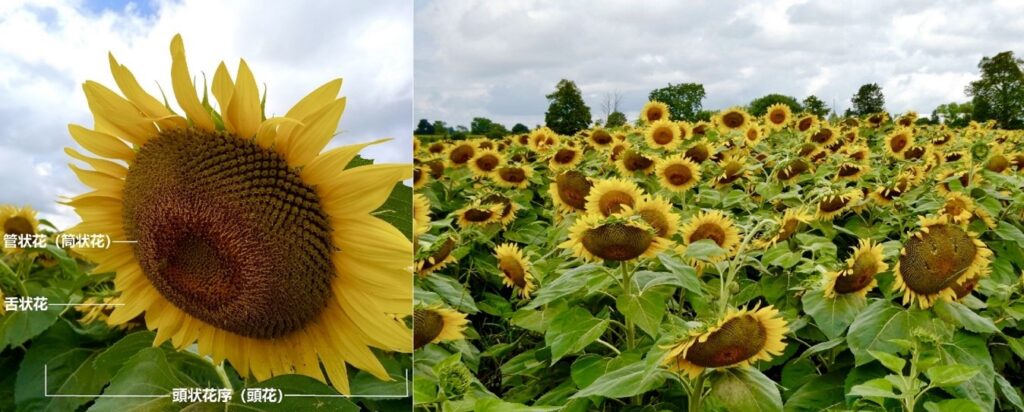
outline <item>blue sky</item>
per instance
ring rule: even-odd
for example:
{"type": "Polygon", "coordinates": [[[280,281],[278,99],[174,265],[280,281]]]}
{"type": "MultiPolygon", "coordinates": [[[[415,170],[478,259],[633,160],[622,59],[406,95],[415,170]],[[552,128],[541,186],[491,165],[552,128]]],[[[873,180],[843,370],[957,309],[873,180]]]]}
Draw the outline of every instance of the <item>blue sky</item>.
{"type": "Polygon", "coordinates": [[[4,0],[0,6],[0,92],[0,162],[8,172],[0,182],[0,204],[30,205],[63,228],[79,220],[70,208],[55,204],[59,196],[79,194],[86,190],[70,172],[64,146],[77,147],[66,131],[69,123],[93,125],[81,86],[88,79],[116,88],[108,69],[107,52],[112,52],[120,62],[128,67],[146,90],[159,97],[159,85],[168,91],[170,66],[169,43],[175,32],[183,36],[191,70],[195,76],[211,75],[221,60],[234,72],[240,58],[245,58],[261,87],[268,88],[267,115],[282,114],[309,91],[334,78],[343,77],[342,95],[347,97],[347,106],[331,146],[392,137],[394,141],[364,150],[364,155],[380,162],[410,162],[412,99],[412,9],[406,0],[359,2],[303,1],[281,2],[243,0],[225,1],[179,0],[4,0]]]}

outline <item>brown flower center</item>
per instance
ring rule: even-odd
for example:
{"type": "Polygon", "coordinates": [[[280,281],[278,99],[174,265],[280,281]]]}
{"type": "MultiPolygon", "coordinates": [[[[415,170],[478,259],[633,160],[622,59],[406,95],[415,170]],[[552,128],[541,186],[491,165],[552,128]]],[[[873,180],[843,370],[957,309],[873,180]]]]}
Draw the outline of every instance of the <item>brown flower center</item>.
{"type": "Polygon", "coordinates": [[[582,244],[587,251],[601,259],[613,261],[624,261],[636,258],[643,254],[651,244],[654,237],[644,229],[620,223],[612,223],[586,230],[582,237],[582,244]]]}
{"type": "Polygon", "coordinates": [[[712,222],[701,224],[692,232],[688,238],[689,243],[693,243],[701,240],[710,239],[714,241],[720,247],[724,246],[727,236],[725,229],[720,224],[712,222]]]}
{"type": "Polygon", "coordinates": [[[730,111],[722,116],[722,121],[725,126],[731,129],[739,128],[744,125],[746,121],[745,117],[741,113],[734,111],[730,111]]]}
{"type": "Polygon", "coordinates": [[[413,350],[418,349],[430,343],[442,333],[444,326],[444,318],[441,314],[429,309],[415,309],[413,318],[414,329],[414,345],[413,350]]]}
{"type": "Polygon", "coordinates": [[[489,172],[495,169],[500,162],[498,157],[492,154],[486,154],[479,157],[474,161],[476,166],[480,169],[486,172],[489,172]]]}
{"type": "Polygon", "coordinates": [[[501,179],[507,182],[517,184],[522,182],[526,180],[526,173],[522,168],[518,167],[503,167],[498,169],[498,174],[501,179]]]}
{"type": "Polygon", "coordinates": [[[471,160],[475,154],[475,151],[472,145],[466,144],[462,144],[452,150],[449,154],[449,160],[454,164],[459,165],[464,164],[471,160]]]}
{"type": "Polygon", "coordinates": [[[775,125],[779,125],[783,124],[786,120],[786,112],[782,109],[774,109],[769,116],[769,120],[775,125]]]}
{"type": "Polygon", "coordinates": [[[564,164],[569,164],[577,157],[577,152],[572,149],[564,148],[559,150],[558,150],[554,156],[555,163],[566,165],[564,164]]]}
{"type": "Polygon", "coordinates": [[[631,172],[641,171],[650,168],[653,164],[653,160],[650,159],[634,151],[630,150],[624,154],[623,163],[626,169],[631,172]]]}
{"type": "Polygon", "coordinates": [[[830,196],[826,196],[823,200],[819,202],[818,206],[820,211],[829,213],[837,211],[842,209],[847,206],[849,200],[843,196],[839,195],[832,195],[830,196]]]}
{"type": "Polygon", "coordinates": [[[749,315],[742,315],[728,321],[721,326],[719,330],[711,333],[704,342],[695,342],[687,351],[685,359],[694,364],[704,367],[723,367],[742,362],[754,356],[764,348],[767,342],[767,331],[756,317],[749,315]]]}
{"type": "Polygon", "coordinates": [[[691,169],[687,165],[681,164],[673,164],[666,167],[663,172],[665,177],[672,185],[681,186],[691,182],[694,178],[691,169]]]}
{"type": "Polygon", "coordinates": [[[706,160],[710,157],[710,153],[708,147],[703,144],[698,144],[688,149],[683,155],[696,163],[700,164],[706,160]]]}
{"type": "Polygon", "coordinates": [[[3,231],[5,234],[22,235],[31,235],[35,233],[34,227],[28,219],[20,216],[15,216],[10,218],[9,218],[4,222],[3,231]]]}
{"type": "Polygon", "coordinates": [[[652,134],[652,138],[657,144],[662,145],[666,145],[671,143],[673,139],[673,132],[668,128],[672,126],[658,127],[652,134]]]}
{"type": "Polygon", "coordinates": [[[565,204],[577,210],[584,210],[586,205],[586,198],[591,189],[592,184],[582,173],[575,171],[566,171],[556,177],[556,184],[557,192],[561,201],[565,204]]]}
{"type": "Polygon", "coordinates": [[[952,285],[970,266],[974,260],[978,250],[968,233],[959,227],[948,224],[939,224],[928,227],[929,233],[922,233],[921,238],[911,237],[905,245],[905,253],[900,256],[900,274],[908,288],[919,294],[934,294],[952,285]]]}

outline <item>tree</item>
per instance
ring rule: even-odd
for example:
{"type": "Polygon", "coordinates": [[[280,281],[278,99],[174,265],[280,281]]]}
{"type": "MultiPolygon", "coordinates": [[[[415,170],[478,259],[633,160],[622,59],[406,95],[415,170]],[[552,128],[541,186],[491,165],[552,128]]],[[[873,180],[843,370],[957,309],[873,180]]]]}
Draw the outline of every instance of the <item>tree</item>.
{"type": "Polygon", "coordinates": [[[481,117],[476,117],[472,119],[470,126],[470,133],[476,135],[483,135],[488,133],[494,123],[489,119],[481,117]]]}
{"type": "Polygon", "coordinates": [[[448,135],[449,131],[446,125],[443,121],[438,120],[434,122],[432,127],[434,131],[434,134],[439,135],[448,135]]]}
{"type": "Polygon", "coordinates": [[[419,122],[417,127],[414,132],[415,135],[430,135],[434,134],[434,128],[432,124],[426,119],[421,119],[419,122]]]}
{"type": "Polygon", "coordinates": [[[550,104],[545,116],[545,124],[555,132],[564,135],[572,135],[588,126],[591,121],[591,115],[589,107],[584,103],[580,90],[573,81],[563,79],[557,84],[555,92],[546,96],[550,104]]]}
{"type": "Polygon", "coordinates": [[[769,94],[755,99],[750,102],[748,106],[748,111],[751,115],[758,116],[763,116],[767,111],[768,107],[780,103],[789,106],[793,113],[800,113],[803,109],[799,102],[794,97],[778,94],[769,94]]]}
{"type": "Polygon", "coordinates": [[[671,120],[679,120],[696,121],[698,114],[701,110],[705,92],[703,85],[696,83],[685,83],[673,85],[670,82],[667,87],[656,89],[650,92],[649,96],[649,100],[662,102],[669,106],[671,120]]]}
{"type": "Polygon", "coordinates": [[[861,116],[868,115],[885,111],[884,104],[884,96],[881,87],[875,83],[863,84],[851,99],[852,107],[852,111],[857,115],[861,116]]]}
{"type": "Polygon", "coordinates": [[[1015,58],[1012,51],[1004,51],[993,57],[983,57],[979,64],[981,78],[970,83],[965,90],[966,95],[972,98],[973,109],[972,114],[973,120],[981,122],[989,120],[995,120],[998,126],[1006,129],[1018,129],[1024,126],[1024,73],[1020,67],[1024,64],[1024,60],[1015,58]]]}
{"type": "Polygon", "coordinates": [[[804,108],[804,111],[815,115],[821,118],[825,117],[829,114],[830,110],[823,101],[814,95],[810,95],[803,100],[802,104],[804,108]]]}
{"type": "Polygon", "coordinates": [[[934,122],[948,125],[952,127],[962,127],[967,126],[972,119],[974,105],[970,102],[959,103],[954,102],[944,104],[940,104],[932,113],[932,117],[934,122]]]}
{"type": "Polygon", "coordinates": [[[529,132],[529,128],[521,123],[517,123],[512,127],[511,132],[515,134],[520,134],[529,132]]]}
{"type": "Polygon", "coordinates": [[[510,133],[507,128],[501,124],[492,122],[484,134],[490,138],[495,139],[500,138],[510,133]]]}
{"type": "Polygon", "coordinates": [[[607,119],[612,113],[619,112],[619,107],[621,103],[622,98],[622,94],[616,90],[617,91],[611,92],[606,92],[603,99],[602,104],[603,118],[607,119]]]}
{"type": "Polygon", "coordinates": [[[608,115],[607,119],[605,123],[607,128],[616,127],[624,125],[628,122],[627,118],[624,113],[618,111],[614,111],[608,115]]]}

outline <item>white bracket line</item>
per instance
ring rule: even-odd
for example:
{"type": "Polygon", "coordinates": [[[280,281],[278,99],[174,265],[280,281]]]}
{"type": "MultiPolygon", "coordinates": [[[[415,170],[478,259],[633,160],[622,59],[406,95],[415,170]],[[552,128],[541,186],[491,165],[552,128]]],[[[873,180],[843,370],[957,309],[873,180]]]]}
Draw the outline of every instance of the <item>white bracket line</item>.
{"type": "MultiPolygon", "coordinates": [[[[109,398],[159,398],[170,397],[170,394],[160,395],[111,395],[105,394],[87,395],[65,394],[48,394],[48,364],[44,364],[44,397],[62,397],[109,398]]],[[[405,388],[405,395],[341,395],[295,394],[281,394],[285,397],[311,397],[354,398],[392,398],[396,399],[410,397],[410,390],[409,369],[405,369],[405,376],[406,381],[405,388]]]]}
{"type": "Polygon", "coordinates": [[[112,240],[111,243],[138,243],[138,241],[132,240],[112,240]]]}
{"type": "Polygon", "coordinates": [[[90,303],[68,304],[64,304],[48,303],[47,306],[124,306],[124,303],[90,303]]]}

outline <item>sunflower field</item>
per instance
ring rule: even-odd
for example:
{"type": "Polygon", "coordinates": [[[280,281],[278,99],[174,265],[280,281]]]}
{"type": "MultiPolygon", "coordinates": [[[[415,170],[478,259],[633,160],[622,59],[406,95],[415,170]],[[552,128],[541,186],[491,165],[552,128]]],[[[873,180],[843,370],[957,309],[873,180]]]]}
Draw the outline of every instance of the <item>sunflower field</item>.
{"type": "Polygon", "coordinates": [[[777,104],[758,118],[737,107],[721,111],[709,122],[671,122],[667,105],[649,101],[635,125],[609,129],[595,127],[567,137],[542,128],[503,139],[439,140],[421,136],[415,147],[413,226],[415,254],[414,406],[429,411],[581,411],[644,410],[798,411],[839,410],[967,411],[1024,410],[1024,222],[1024,134],[975,123],[963,128],[919,124],[915,113],[822,119],[777,104]]]}

